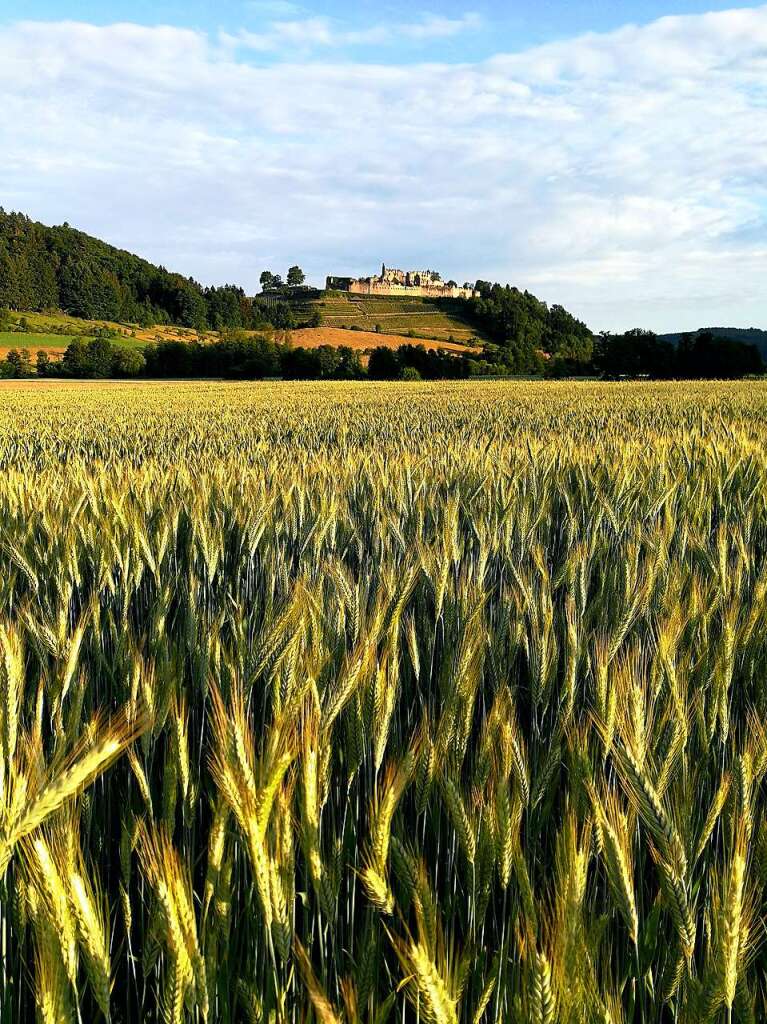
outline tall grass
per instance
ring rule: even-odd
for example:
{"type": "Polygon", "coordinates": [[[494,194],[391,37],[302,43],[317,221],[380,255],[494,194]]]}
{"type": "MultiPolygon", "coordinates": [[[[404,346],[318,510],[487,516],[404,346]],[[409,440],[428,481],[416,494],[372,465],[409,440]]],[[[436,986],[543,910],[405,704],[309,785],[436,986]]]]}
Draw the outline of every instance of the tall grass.
{"type": "Polygon", "coordinates": [[[767,389],[762,385],[486,385],[20,386],[0,391],[0,1021],[70,1021],[366,1022],[424,1021],[432,1024],[759,1021],[767,1014],[764,935],[767,876],[767,389]]]}

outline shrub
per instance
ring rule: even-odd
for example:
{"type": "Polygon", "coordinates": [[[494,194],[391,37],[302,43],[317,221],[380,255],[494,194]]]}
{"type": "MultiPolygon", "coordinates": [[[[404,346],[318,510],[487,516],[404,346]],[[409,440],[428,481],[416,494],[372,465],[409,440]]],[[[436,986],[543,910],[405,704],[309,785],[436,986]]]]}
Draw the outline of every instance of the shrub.
{"type": "Polygon", "coordinates": [[[405,382],[413,382],[422,380],[421,374],[419,372],[415,367],[410,366],[406,366],[401,373],[400,379],[405,382]]]}

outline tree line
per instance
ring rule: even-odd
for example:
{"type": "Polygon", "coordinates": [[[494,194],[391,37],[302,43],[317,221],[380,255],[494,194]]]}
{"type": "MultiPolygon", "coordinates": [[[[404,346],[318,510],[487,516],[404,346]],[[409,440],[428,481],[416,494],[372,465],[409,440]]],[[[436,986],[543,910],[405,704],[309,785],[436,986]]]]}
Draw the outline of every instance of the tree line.
{"type": "Polygon", "coordinates": [[[141,350],[124,348],[104,335],[89,340],[76,337],[59,360],[54,360],[43,350],[38,352],[34,366],[28,350],[12,350],[0,364],[0,377],[53,377],[79,379],[97,379],[143,377],[149,378],[300,379],[452,379],[491,373],[508,372],[508,368],[466,355],[427,350],[423,345],[404,345],[395,350],[379,346],[371,352],[367,368],[363,365],[360,352],[347,346],[336,347],[324,345],[312,349],[278,342],[267,336],[246,334],[240,331],[225,331],[217,341],[204,343],[170,339],[148,344],[141,350]]]}
{"type": "MultiPolygon", "coordinates": [[[[347,346],[335,347],[325,345],[311,349],[237,331],[225,331],[217,341],[208,343],[167,340],[146,345],[143,350],[123,348],[105,333],[93,339],[76,338],[69,344],[61,360],[52,360],[45,351],[38,352],[34,367],[28,350],[12,350],[0,364],[0,377],[60,377],[77,379],[118,378],[330,379],[417,380],[461,379],[484,376],[519,376],[520,370],[504,360],[502,348],[488,357],[426,349],[422,344],[404,344],[396,349],[380,346],[371,350],[366,368],[358,352],[347,346]]],[[[584,375],[606,378],[736,378],[765,371],[756,347],[705,334],[683,339],[676,348],[646,332],[635,331],[622,335],[597,338],[592,359],[583,370],[584,375]]],[[[531,375],[553,377],[562,376],[562,366],[551,360],[541,362],[531,375]]]]}
{"type": "Polygon", "coordinates": [[[595,339],[592,363],[594,373],[607,378],[630,377],[647,377],[653,379],[690,379],[697,378],[734,379],[765,372],[764,361],[756,345],[720,336],[708,331],[683,334],[676,346],[647,330],[635,329],[622,334],[605,334],[595,339]]]}
{"type": "Polygon", "coordinates": [[[127,378],[188,378],[260,379],[271,378],[298,379],[361,379],[367,376],[357,352],[348,347],[321,346],[315,350],[280,344],[266,336],[251,336],[238,331],[226,331],[221,338],[211,343],[190,342],[170,340],[147,344],[142,350],[124,348],[103,336],[88,340],[79,338],[72,340],[60,360],[53,360],[45,350],[38,351],[34,365],[29,350],[11,350],[5,360],[0,361],[0,378],[33,377],[87,379],[127,378]]]}

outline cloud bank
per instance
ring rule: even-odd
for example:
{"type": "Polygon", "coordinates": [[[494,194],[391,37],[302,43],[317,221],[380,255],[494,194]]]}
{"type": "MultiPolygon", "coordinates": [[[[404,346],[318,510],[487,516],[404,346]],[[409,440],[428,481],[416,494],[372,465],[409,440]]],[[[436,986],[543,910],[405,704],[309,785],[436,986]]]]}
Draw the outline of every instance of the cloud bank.
{"type": "MultiPolygon", "coordinates": [[[[388,64],[374,57],[353,58],[328,48],[359,45],[324,19],[275,21],[267,32],[297,37],[267,62],[249,35],[212,38],[188,29],[120,24],[102,28],[75,22],[14,24],[0,30],[0,203],[50,223],[66,221],[208,283],[234,281],[255,290],[261,268],[280,270],[298,260],[317,282],[327,273],[372,272],[380,262],[435,266],[450,277],[507,280],[577,312],[595,329],[641,326],[684,330],[707,324],[767,326],[767,6],[700,16],[675,17],[466,64],[388,64]]],[[[474,15],[460,20],[416,18],[398,31],[470,32],[474,15]]]]}

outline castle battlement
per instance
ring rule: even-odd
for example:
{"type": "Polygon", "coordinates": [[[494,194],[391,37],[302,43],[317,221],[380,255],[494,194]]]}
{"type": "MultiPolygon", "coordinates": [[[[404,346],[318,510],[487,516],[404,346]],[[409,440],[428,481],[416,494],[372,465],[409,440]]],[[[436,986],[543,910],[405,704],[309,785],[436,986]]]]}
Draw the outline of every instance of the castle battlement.
{"type": "Polygon", "coordinates": [[[326,283],[327,289],[344,291],[354,294],[386,296],[445,298],[472,298],[477,294],[472,287],[460,287],[454,282],[444,282],[438,272],[430,270],[404,270],[389,268],[382,264],[381,274],[365,278],[352,278],[328,276],[326,283]]]}

